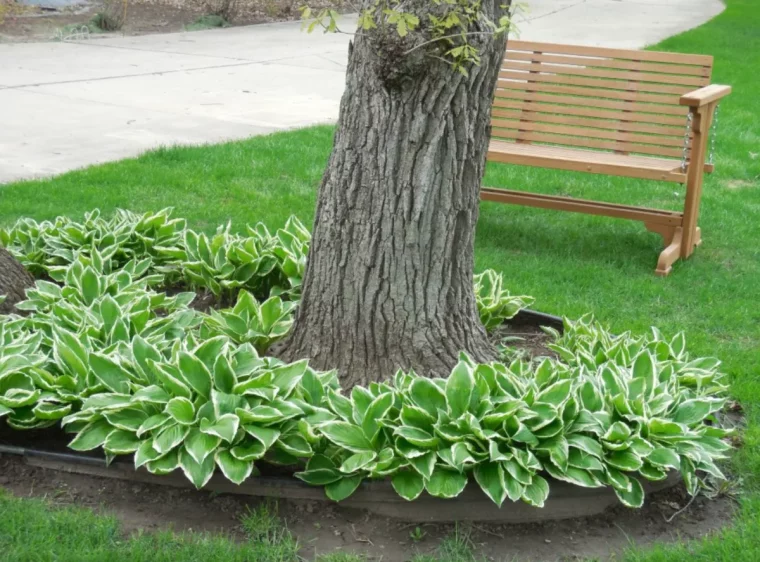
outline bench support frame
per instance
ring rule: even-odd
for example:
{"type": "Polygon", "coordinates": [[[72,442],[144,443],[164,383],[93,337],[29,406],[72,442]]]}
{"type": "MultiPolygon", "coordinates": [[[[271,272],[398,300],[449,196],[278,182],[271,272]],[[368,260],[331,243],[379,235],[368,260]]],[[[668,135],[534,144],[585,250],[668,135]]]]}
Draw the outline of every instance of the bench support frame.
{"type": "MultiPolygon", "coordinates": [[[[700,229],[697,225],[704,173],[712,172],[712,165],[705,165],[709,131],[718,99],[701,105],[689,107],[692,114],[692,129],[691,156],[686,173],[686,192],[683,212],[679,212],[572,198],[493,188],[482,188],[481,193],[482,200],[597,215],[641,221],[648,230],[662,236],[665,248],[660,254],[655,272],[659,276],[666,276],[671,273],[673,264],[679,259],[685,259],[691,256],[696,248],[702,241],[700,229]]],[[[525,164],[523,159],[515,164],[525,164]]]]}

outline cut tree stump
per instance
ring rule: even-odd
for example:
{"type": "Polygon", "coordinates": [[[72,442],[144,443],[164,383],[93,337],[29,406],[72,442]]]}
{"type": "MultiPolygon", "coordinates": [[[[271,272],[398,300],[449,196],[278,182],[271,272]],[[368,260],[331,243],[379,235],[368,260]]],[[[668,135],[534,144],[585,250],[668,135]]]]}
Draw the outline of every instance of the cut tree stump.
{"type": "Polygon", "coordinates": [[[12,312],[18,312],[15,308],[15,304],[26,299],[25,289],[34,286],[34,279],[30,273],[4,248],[0,248],[0,296],[6,296],[6,300],[0,304],[0,314],[8,314],[12,312]]]}

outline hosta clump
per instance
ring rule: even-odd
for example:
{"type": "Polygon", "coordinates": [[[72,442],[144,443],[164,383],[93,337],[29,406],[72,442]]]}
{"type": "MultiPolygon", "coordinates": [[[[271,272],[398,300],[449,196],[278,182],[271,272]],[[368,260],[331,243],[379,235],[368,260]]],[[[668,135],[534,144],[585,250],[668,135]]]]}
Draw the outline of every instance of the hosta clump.
{"type": "Polygon", "coordinates": [[[153,474],[166,474],[180,468],[199,489],[207,483],[217,466],[230,481],[240,484],[256,471],[254,462],[261,459],[282,464],[296,464],[299,459],[312,456],[312,444],[318,440],[311,427],[334,417],[322,404],[325,388],[338,387],[335,373],[318,373],[308,368],[306,360],[287,365],[273,358],[261,358],[250,344],[233,346],[226,337],[221,336],[198,343],[191,337],[174,345],[168,355],[138,337],[126,349],[116,350],[104,360],[103,373],[107,372],[107,391],[89,397],[78,412],[63,419],[64,426],[77,434],[69,447],[81,451],[102,447],[109,456],[134,454],[135,467],[145,466],[153,474]]]}
{"type": "Polygon", "coordinates": [[[184,244],[181,248],[164,250],[179,259],[171,267],[177,267],[191,286],[210,290],[214,295],[225,301],[231,301],[239,289],[243,288],[263,301],[271,295],[280,295],[297,299],[303,275],[310,237],[309,233],[295,217],[291,217],[274,238],[261,222],[254,228],[248,226],[248,236],[230,234],[230,224],[219,228],[214,236],[209,239],[205,234],[197,234],[189,229],[185,233],[184,244]]]}
{"type": "Polygon", "coordinates": [[[48,355],[42,348],[42,333],[33,334],[24,327],[25,320],[8,316],[0,317],[0,418],[7,416],[8,425],[16,429],[29,429],[53,425],[57,419],[67,414],[71,409],[59,395],[51,381],[53,377],[45,368],[48,362],[48,355]]]}
{"type": "Polygon", "coordinates": [[[238,299],[235,307],[231,309],[218,311],[212,310],[209,316],[205,316],[200,333],[203,339],[213,337],[217,335],[225,335],[238,344],[251,343],[259,353],[264,354],[269,347],[287,334],[293,323],[293,312],[297,304],[291,301],[283,301],[277,296],[271,297],[261,304],[246,291],[241,291],[238,295],[238,299]]]}
{"type": "Polygon", "coordinates": [[[465,355],[447,380],[398,373],[391,384],[376,384],[367,389],[356,387],[349,398],[328,391],[328,405],[339,419],[318,425],[316,431],[333,444],[313,457],[299,477],[309,483],[326,485],[328,496],[338,500],[351,494],[363,479],[390,476],[397,493],[411,501],[425,490],[433,496],[448,498],[459,496],[471,477],[498,506],[507,498],[542,507],[550,491],[547,476],[583,487],[611,486],[625,506],[640,507],[645,499],[641,479],[664,480],[670,470],[680,471],[691,494],[697,493],[702,472],[723,479],[715,463],[730,447],[723,440],[730,433],[714,424],[714,414],[725,405],[725,390],[715,360],[687,360],[680,334],[669,344],[657,336],[649,338],[614,337],[592,322],[568,324],[568,332],[556,346],[579,353],[584,359],[566,364],[556,361],[475,364],[465,355]],[[593,355],[585,356],[591,333],[598,333],[593,355]]]}
{"type": "Polygon", "coordinates": [[[481,321],[487,331],[491,331],[513,317],[523,309],[531,305],[534,301],[533,297],[512,295],[503,286],[503,275],[490,269],[474,276],[474,286],[477,305],[481,321]]]}
{"type": "Polygon", "coordinates": [[[162,350],[168,349],[175,340],[181,339],[201,321],[196,312],[186,308],[195,294],[181,294],[171,297],[148,289],[149,278],[140,276],[140,271],[148,267],[149,259],[137,264],[130,262],[117,273],[105,274],[97,272],[91,265],[83,265],[84,256],[67,268],[63,287],[46,281],[37,281],[35,286],[27,291],[27,300],[19,303],[18,308],[32,313],[27,318],[8,316],[0,327],[3,334],[0,347],[0,399],[11,426],[26,429],[48,426],[78,408],[86,398],[107,388],[103,378],[110,367],[106,355],[117,349],[122,349],[139,336],[162,350]]]}
{"type": "Polygon", "coordinates": [[[81,255],[90,256],[97,250],[106,262],[107,271],[117,270],[130,261],[151,258],[153,264],[160,265],[163,256],[155,247],[173,246],[180,238],[185,226],[184,219],[171,219],[171,209],[140,215],[119,209],[111,219],[101,218],[101,212],[97,209],[85,214],[83,222],[79,223],[61,215],[53,221],[38,222],[28,218],[20,219],[9,229],[0,229],[0,244],[6,247],[31,272],[38,277],[47,275],[55,278],[55,272],[63,270],[81,255]]]}
{"type": "Polygon", "coordinates": [[[162,285],[168,287],[185,287],[212,292],[221,302],[233,302],[238,289],[244,288],[261,300],[280,294],[284,299],[295,300],[299,296],[311,234],[294,216],[273,236],[261,222],[253,228],[248,227],[246,236],[231,234],[229,224],[219,227],[214,235],[210,237],[187,228],[185,219],[172,218],[172,209],[165,210],[141,215],[119,209],[111,219],[104,219],[98,210],[87,213],[82,224],[61,216],[52,221],[38,222],[27,218],[19,220],[10,229],[0,229],[0,242],[38,278],[50,277],[60,282],[68,266],[81,258],[103,261],[102,271],[116,271],[131,261],[139,262],[149,258],[150,268],[142,273],[151,276],[158,274],[162,285]]]}

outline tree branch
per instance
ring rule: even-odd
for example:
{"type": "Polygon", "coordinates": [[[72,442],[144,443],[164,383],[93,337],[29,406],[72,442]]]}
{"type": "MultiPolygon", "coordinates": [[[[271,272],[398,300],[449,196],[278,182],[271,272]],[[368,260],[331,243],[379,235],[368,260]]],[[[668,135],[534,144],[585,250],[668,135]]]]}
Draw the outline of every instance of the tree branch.
{"type": "Polygon", "coordinates": [[[444,40],[467,36],[480,35],[496,35],[497,32],[493,31],[482,31],[478,32],[469,32],[462,34],[453,34],[431,39],[413,47],[402,54],[404,56],[408,55],[417,50],[423,47],[436,42],[444,40]]]}

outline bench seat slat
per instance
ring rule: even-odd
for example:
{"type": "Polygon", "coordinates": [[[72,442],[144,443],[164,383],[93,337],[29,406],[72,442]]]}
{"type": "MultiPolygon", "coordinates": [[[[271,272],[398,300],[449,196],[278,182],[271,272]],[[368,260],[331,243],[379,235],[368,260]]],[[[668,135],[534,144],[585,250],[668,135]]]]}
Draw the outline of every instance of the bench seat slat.
{"type": "Polygon", "coordinates": [[[615,113],[613,117],[605,118],[596,114],[598,112],[592,112],[593,118],[561,114],[561,111],[548,113],[551,109],[544,110],[539,107],[524,107],[520,109],[500,109],[496,108],[492,110],[492,119],[527,120],[538,123],[554,123],[564,125],[573,125],[583,127],[633,132],[648,133],[655,135],[678,137],[682,144],[685,131],[683,124],[679,122],[677,126],[671,126],[638,122],[639,114],[632,115],[624,113],[615,113]]]}
{"type": "Polygon", "coordinates": [[[489,145],[488,160],[502,163],[533,166],[574,171],[683,183],[687,176],[681,171],[680,160],[634,155],[625,155],[564,147],[522,144],[493,139],[489,145]]]}
{"type": "Polygon", "coordinates": [[[496,98],[521,100],[580,106],[605,109],[613,109],[625,111],[682,116],[681,121],[685,123],[685,117],[689,109],[683,106],[670,104],[641,103],[630,101],[629,102],[616,100],[598,99],[587,97],[572,97],[540,92],[532,92],[515,89],[498,89],[495,94],[496,98]]]}
{"type": "Polygon", "coordinates": [[[615,49],[600,47],[570,45],[525,41],[509,41],[508,47],[509,51],[526,51],[575,55],[604,58],[679,64],[684,65],[713,66],[713,57],[708,55],[689,54],[619,49],[615,49]]]}
{"type": "Polygon", "coordinates": [[[532,86],[537,82],[571,86],[579,86],[620,91],[673,94],[680,96],[693,90],[694,86],[676,85],[669,85],[660,83],[640,82],[625,80],[612,80],[597,78],[590,78],[565,74],[543,72],[526,72],[507,70],[502,70],[499,75],[499,79],[528,83],[532,86]]]}
{"type": "Polygon", "coordinates": [[[595,99],[599,98],[630,101],[635,102],[646,102],[660,104],[678,104],[680,100],[680,95],[665,95],[617,90],[609,90],[593,88],[556,85],[539,82],[515,82],[499,79],[497,83],[499,89],[519,90],[533,92],[564,94],[570,95],[568,103],[572,103],[576,97],[595,99]]]}
{"type": "MultiPolygon", "coordinates": [[[[700,77],[700,79],[709,79],[711,72],[711,66],[691,66],[671,64],[655,63],[616,59],[581,57],[563,54],[553,54],[529,52],[523,52],[508,50],[504,61],[518,61],[542,63],[554,63],[562,65],[568,65],[590,69],[609,69],[634,71],[638,73],[662,73],[687,77],[700,77]]],[[[507,49],[511,49],[514,42],[510,41],[507,49]]]]}
{"type": "Polygon", "coordinates": [[[534,142],[585,148],[593,148],[608,151],[619,151],[658,156],[670,157],[676,159],[681,157],[682,149],[624,142],[561,135],[551,133],[513,130],[494,128],[492,132],[492,137],[497,139],[534,142]]]}
{"type": "MultiPolygon", "coordinates": [[[[637,134],[624,131],[616,131],[560,125],[551,123],[539,123],[534,120],[528,121],[493,119],[492,123],[493,127],[499,129],[543,132],[584,138],[613,140],[628,143],[646,144],[681,149],[684,142],[682,137],[637,134]]],[[[493,135],[500,136],[500,132],[493,135]]]]}
{"type": "Polygon", "coordinates": [[[642,123],[665,125],[670,125],[680,128],[683,132],[685,125],[685,114],[672,116],[654,113],[646,113],[624,110],[607,110],[596,107],[578,107],[540,101],[497,98],[492,105],[497,108],[530,112],[549,113],[557,115],[595,117],[593,118],[616,120],[624,119],[642,123]]]}

